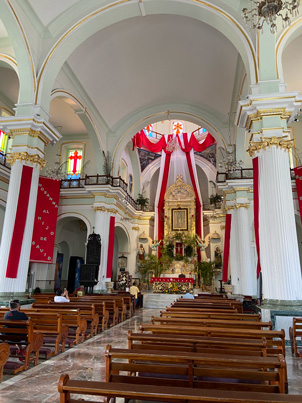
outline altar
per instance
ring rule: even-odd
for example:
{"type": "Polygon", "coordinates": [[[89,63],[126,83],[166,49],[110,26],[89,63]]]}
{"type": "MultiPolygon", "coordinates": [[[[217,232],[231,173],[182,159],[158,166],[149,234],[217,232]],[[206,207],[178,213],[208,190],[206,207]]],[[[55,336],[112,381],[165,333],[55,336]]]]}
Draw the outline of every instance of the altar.
{"type": "Polygon", "coordinates": [[[156,293],[185,293],[192,289],[193,289],[194,283],[194,279],[192,278],[164,277],[152,277],[150,281],[151,284],[153,284],[153,292],[156,293]]]}

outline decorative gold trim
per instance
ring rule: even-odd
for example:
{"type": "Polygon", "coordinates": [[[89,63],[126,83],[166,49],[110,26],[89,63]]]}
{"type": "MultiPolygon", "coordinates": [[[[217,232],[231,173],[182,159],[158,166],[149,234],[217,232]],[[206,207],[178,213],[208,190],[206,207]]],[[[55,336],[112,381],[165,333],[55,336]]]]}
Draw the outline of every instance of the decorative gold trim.
{"type": "Polygon", "coordinates": [[[35,150],[40,151],[43,155],[45,154],[44,151],[43,151],[38,147],[28,146],[30,145],[25,144],[21,144],[19,145],[12,145],[11,147],[13,148],[24,147],[35,150]]]}
{"type": "Polygon", "coordinates": [[[233,188],[236,192],[239,191],[249,191],[250,189],[250,187],[235,187],[233,188]]]}
{"type": "Polygon", "coordinates": [[[10,116],[14,116],[14,112],[10,110],[5,107],[2,106],[1,109],[2,110],[6,111],[10,116]]]}
{"type": "Polygon", "coordinates": [[[0,57],[4,59],[8,59],[10,61],[17,67],[17,63],[15,59],[8,55],[2,53],[1,52],[0,57]]]}
{"type": "Polygon", "coordinates": [[[255,121],[260,121],[265,117],[279,116],[281,120],[282,119],[286,120],[291,116],[291,112],[287,111],[285,107],[281,108],[277,108],[261,109],[257,110],[257,112],[248,116],[246,124],[246,129],[250,130],[252,127],[253,123],[257,122],[255,121]]]}
{"type": "Polygon", "coordinates": [[[235,205],[235,209],[238,209],[243,208],[248,209],[250,205],[249,203],[236,203],[235,205]]]}
{"type": "Polygon", "coordinates": [[[234,208],[234,204],[233,206],[226,206],[225,208],[226,212],[233,210],[234,210],[235,206],[234,208]]]}
{"type": "Polygon", "coordinates": [[[21,23],[14,9],[9,0],[7,0],[8,4],[12,11],[20,28],[22,34],[25,42],[28,53],[30,60],[31,67],[32,73],[33,83],[34,87],[34,91],[36,91],[36,80],[35,71],[33,63],[33,61],[30,49],[29,44],[27,40],[26,36],[21,23]]]}
{"type": "Polygon", "coordinates": [[[96,206],[98,207],[94,207],[94,211],[97,212],[97,211],[106,212],[106,208],[103,206],[96,206]]]}
{"type": "Polygon", "coordinates": [[[132,230],[138,231],[139,229],[139,227],[137,226],[133,227],[132,226],[132,230]]]}
{"type": "Polygon", "coordinates": [[[266,150],[267,147],[270,148],[273,146],[279,147],[284,150],[289,151],[293,146],[294,139],[290,139],[284,140],[289,136],[283,136],[281,137],[261,137],[261,141],[257,142],[250,141],[250,146],[247,151],[250,155],[252,158],[256,152],[260,152],[261,148],[262,149],[266,150]]]}
{"type": "Polygon", "coordinates": [[[114,214],[117,214],[119,212],[117,210],[113,208],[109,208],[108,210],[107,208],[107,212],[114,214]]]}
{"type": "Polygon", "coordinates": [[[7,157],[7,161],[11,166],[17,161],[24,162],[27,164],[34,165],[32,164],[40,165],[40,169],[44,168],[45,164],[46,166],[46,161],[37,154],[31,155],[33,154],[29,154],[26,152],[16,152],[14,153],[10,153],[7,157]]]}

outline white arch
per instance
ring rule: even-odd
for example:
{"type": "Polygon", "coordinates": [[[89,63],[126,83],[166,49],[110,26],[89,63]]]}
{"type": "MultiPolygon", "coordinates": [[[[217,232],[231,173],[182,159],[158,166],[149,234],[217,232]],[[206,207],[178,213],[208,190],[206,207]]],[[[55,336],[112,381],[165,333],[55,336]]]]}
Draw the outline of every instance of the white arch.
{"type": "Polygon", "coordinates": [[[87,230],[87,237],[92,231],[92,226],[88,218],[83,215],[82,214],[73,212],[74,213],[67,212],[65,213],[59,214],[57,218],[57,224],[58,226],[59,221],[65,218],[76,218],[81,220],[86,224],[87,230]]]}
{"type": "MultiPolygon", "coordinates": [[[[47,110],[49,106],[49,98],[54,81],[64,63],[73,51],[87,39],[95,33],[108,26],[129,18],[140,16],[139,7],[130,0],[122,0],[110,4],[93,11],[82,18],[66,31],[61,36],[53,46],[41,66],[38,76],[35,103],[40,104],[47,110]]],[[[150,14],[164,14],[181,15],[193,18],[206,23],[218,30],[232,42],[240,54],[250,79],[251,84],[255,84],[258,80],[256,56],[254,46],[250,38],[240,22],[240,23],[230,14],[218,7],[204,1],[190,0],[163,0],[154,3],[150,14]]]]}
{"type": "Polygon", "coordinates": [[[289,44],[291,42],[298,36],[302,34],[302,17],[300,17],[289,26],[282,34],[278,39],[276,46],[276,58],[277,78],[279,78],[283,83],[284,81],[284,77],[282,59],[283,53],[285,49],[289,44]]]}
{"type": "Polygon", "coordinates": [[[119,229],[124,232],[119,233],[120,231],[117,232],[115,231],[116,237],[117,235],[118,239],[120,234],[124,234],[127,240],[127,242],[128,250],[122,251],[123,252],[129,252],[131,249],[131,243],[129,233],[125,225],[120,222],[116,222],[115,225],[115,230],[117,229],[119,229]]]}

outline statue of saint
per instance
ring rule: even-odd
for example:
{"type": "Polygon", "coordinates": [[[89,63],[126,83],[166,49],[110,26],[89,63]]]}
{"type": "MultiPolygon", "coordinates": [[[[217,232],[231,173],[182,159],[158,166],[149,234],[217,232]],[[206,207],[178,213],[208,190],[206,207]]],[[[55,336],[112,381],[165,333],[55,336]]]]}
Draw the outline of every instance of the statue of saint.
{"type": "Polygon", "coordinates": [[[205,240],[201,240],[201,238],[199,237],[197,237],[197,243],[199,250],[200,248],[201,257],[201,261],[206,261],[207,263],[210,259],[207,256],[205,251],[208,245],[205,240]]]}
{"type": "Polygon", "coordinates": [[[158,248],[161,242],[163,241],[159,240],[161,241],[155,241],[157,240],[153,241],[152,246],[151,244],[152,251],[152,255],[157,255],[158,253],[158,248]]]}
{"type": "Polygon", "coordinates": [[[140,246],[138,250],[138,256],[139,260],[143,260],[145,257],[145,250],[142,243],[141,245],[140,243],[140,246]]]}

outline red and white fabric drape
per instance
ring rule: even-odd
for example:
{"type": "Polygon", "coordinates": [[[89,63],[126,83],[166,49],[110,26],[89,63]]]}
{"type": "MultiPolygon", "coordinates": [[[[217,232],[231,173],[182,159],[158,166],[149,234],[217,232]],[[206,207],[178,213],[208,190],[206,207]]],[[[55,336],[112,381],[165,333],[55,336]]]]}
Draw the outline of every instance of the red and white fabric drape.
{"type": "Polygon", "coordinates": [[[175,183],[178,175],[182,175],[183,181],[193,187],[195,193],[196,203],[196,233],[201,237],[203,236],[202,215],[202,200],[200,192],[196,169],[194,151],[201,152],[211,145],[215,143],[215,140],[210,133],[206,137],[200,144],[193,134],[184,133],[181,135],[168,135],[162,136],[160,140],[156,143],[151,142],[145,135],[144,130],[134,136],[132,140],[133,144],[133,149],[136,147],[143,147],[152,152],[162,152],[161,164],[158,184],[162,184],[158,187],[155,202],[155,235],[159,241],[164,238],[164,198],[167,188],[174,183],[175,183]],[[174,139],[176,146],[171,150],[167,149],[167,145],[174,139]]]}

